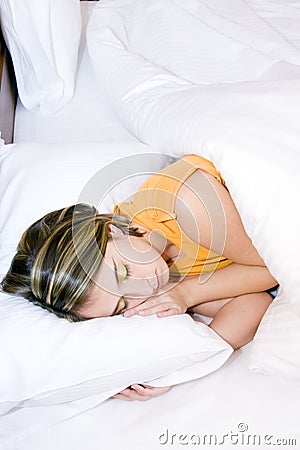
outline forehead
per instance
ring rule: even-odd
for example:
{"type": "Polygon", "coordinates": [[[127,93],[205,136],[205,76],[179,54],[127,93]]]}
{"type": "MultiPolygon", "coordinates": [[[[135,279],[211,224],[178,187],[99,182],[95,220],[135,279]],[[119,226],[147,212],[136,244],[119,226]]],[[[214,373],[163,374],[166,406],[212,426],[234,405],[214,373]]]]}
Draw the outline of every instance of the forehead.
{"type": "Polygon", "coordinates": [[[104,259],[107,264],[113,268],[113,261],[125,261],[132,264],[140,265],[144,265],[151,264],[156,258],[157,260],[158,253],[152,245],[142,236],[140,237],[136,236],[124,235],[120,237],[110,238],[108,242],[106,250],[104,259]]]}

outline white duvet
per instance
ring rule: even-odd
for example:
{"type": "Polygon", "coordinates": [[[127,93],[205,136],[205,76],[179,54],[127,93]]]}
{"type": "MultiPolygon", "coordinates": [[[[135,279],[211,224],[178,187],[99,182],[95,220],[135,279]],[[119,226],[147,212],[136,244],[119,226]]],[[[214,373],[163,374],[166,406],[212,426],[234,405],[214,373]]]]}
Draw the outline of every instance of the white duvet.
{"type": "Polygon", "coordinates": [[[239,211],[248,234],[281,287],[280,295],[269,309],[256,336],[252,351],[251,369],[267,373],[276,372],[286,377],[299,379],[300,373],[300,217],[298,203],[300,185],[300,3],[292,0],[233,0],[226,2],[219,0],[153,0],[149,2],[145,0],[103,0],[94,10],[88,26],[87,36],[89,52],[96,75],[109,94],[124,125],[142,141],[159,147],[162,151],[174,154],[198,153],[213,161],[225,180],[239,211]]]}

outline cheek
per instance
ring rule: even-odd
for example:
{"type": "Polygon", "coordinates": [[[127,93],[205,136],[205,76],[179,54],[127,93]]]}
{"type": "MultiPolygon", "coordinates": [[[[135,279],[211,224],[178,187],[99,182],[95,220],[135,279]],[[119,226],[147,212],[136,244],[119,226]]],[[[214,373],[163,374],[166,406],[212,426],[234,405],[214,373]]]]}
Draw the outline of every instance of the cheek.
{"type": "Polygon", "coordinates": [[[143,262],[136,264],[129,264],[129,268],[131,271],[131,276],[135,275],[145,279],[148,278],[154,277],[157,271],[168,270],[168,267],[163,258],[158,254],[152,254],[150,259],[150,254],[143,262]]]}
{"type": "Polygon", "coordinates": [[[93,300],[89,300],[86,304],[81,307],[78,312],[81,316],[87,319],[102,317],[110,316],[112,311],[112,307],[109,303],[105,303],[94,298],[93,300]]]}

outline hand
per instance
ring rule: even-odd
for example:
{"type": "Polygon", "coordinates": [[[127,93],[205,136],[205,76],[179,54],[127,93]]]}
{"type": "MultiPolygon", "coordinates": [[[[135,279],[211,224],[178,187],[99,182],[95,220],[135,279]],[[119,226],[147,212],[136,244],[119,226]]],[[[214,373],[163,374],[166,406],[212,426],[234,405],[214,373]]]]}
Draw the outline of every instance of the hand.
{"type": "Polygon", "coordinates": [[[136,400],[141,401],[145,401],[161,395],[166,392],[171,388],[169,387],[153,387],[145,385],[135,384],[129,387],[117,394],[110,398],[116,398],[127,401],[132,401],[136,400]]]}
{"type": "Polygon", "coordinates": [[[180,284],[176,284],[173,288],[167,291],[167,292],[151,298],[143,303],[124,312],[124,317],[131,317],[135,315],[148,316],[156,314],[157,317],[163,317],[180,314],[184,314],[189,307],[186,300],[187,296],[185,290],[181,288],[180,284]]]}

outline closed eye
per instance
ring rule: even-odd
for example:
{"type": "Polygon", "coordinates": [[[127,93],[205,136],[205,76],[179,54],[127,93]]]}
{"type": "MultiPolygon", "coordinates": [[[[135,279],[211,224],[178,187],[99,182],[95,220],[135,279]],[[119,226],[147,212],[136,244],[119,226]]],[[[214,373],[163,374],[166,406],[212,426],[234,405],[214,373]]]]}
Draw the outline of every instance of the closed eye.
{"type": "Polygon", "coordinates": [[[119,300],[114,311],[113,310],[112,316],[121,314],[124,309],[126,309],[127,305],[127,303],[124,296],[121,296],[119,300]]]}
{"type": "Polygon", "coordinates": [[[131,275],[131,272],[129,266],[124,263],[121,264],[120,277],[120,282],[127,280],[125,279],[131,275]]]}
{"type": "Polygon", "coordinates": [[[124,265],[124,266],[126,270],[126,275],[127,277],[131,276],[131,271],[129,266],[125,264],[124,265]]]}

